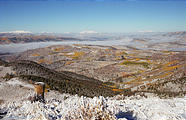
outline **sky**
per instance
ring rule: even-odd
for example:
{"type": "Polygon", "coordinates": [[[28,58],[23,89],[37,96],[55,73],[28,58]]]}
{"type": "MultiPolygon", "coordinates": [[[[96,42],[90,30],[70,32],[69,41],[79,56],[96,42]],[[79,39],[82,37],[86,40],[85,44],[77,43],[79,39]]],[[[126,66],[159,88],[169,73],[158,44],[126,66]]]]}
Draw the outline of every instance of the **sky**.
{"type": "Polygon", "coordinates": [[[85,31],[108,32],[159,32],[184,31],[186,30],[186,0],[123,0],[0,0],[0,32],[12,31],[19,30],[24,30],[34,32],[55,32],[59,33],[70,32],[80,32],[85,31]]]}

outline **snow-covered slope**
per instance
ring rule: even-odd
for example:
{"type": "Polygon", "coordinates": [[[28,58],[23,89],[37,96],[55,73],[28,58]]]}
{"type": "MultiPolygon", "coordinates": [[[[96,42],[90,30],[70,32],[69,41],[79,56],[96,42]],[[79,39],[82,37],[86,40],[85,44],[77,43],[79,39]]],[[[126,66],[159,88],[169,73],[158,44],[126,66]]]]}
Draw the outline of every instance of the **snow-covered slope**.
{"type": "Polygon", "coordinates": [[[4,32],[0,32],[1,33],[12,33],[16,34],[27,33],[32,33],[29,31],[20,30],[16,30],[14,31],[4,32]]]}
{"type": "MultiPolygon", "coordinates": [[[[3,119],[4,120],[20,119],[23,120],[57,120],[55,119],[64,120],[62,119],[69,120],[76,120],[80,119],[89,120],[93,120],[101,118],[105,118],[105,120],[111,120],[120,119],[127,120],[125,119],[132,120],[136,120],[134,119],[141,120],[186,120],[186,97],[182,98],[165,99],[161,99],[153,94],[147,94],[143,97],[139,95],[129,97],[125,97],[120,95],[110,98],[105,98],[101,96],[92,98],[80,97],[76,95],[72,96],[67,94],[61,94],[55,91],[51,91],[46,94],[46,104],[37,102],[31,103],[27,98],[31,95],[33,95],[31,91],[33,91],[31,87],[28,88],[31,89],[27,93],[24,91],[25,96],[18,96],[22,99],[19,99],[16,97],[8,102],[4,102],[0,107],[1,114],[7,112],[3,119]]],[[[20,87],[21,81],[14,80],[10,82],[4,82],[0,84],[0,88],[6,85],[9,85],[9,87],[20,87]]],[[[23,87],[19,88],[18,92],[27,88],[29,87],[23,83],[23,87]]],[[[14,91],[14,95],[16,96],[16,91],[14,91]]],[[[9,92],[13,92],[10,89],[9,92]]]]}

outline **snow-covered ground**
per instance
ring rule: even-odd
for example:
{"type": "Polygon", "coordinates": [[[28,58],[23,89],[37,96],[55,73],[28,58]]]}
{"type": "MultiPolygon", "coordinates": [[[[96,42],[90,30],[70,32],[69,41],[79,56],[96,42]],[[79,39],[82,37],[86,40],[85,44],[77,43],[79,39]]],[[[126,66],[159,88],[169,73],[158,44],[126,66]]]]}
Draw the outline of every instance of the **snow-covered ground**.
{"type": "MultiPolygon", "coordinates": [[[[106,120],[113,120],[117,119],[124,120],[167,120],[186,120],[186,96],[183,98],[161,99],[153,94],[146,94],[147,98],[137,95],[129,97],[125,97],[120,95],[113,97],[109,98],[105,98],[101,96],[92,98],[80,97],[76,95],[72,96],[67,94],[61,94],[55,91],[51,91],[46,94],[46,104],[38,102],[32,103],[27,99],[29,96],[33,96],[34,93],[32,87],[16,79],[12,79],[11,81],[5,82],[0,83],[0,89],[8,89],[6,92],[12,92],[14,96],[21,95],[21,96],[14,97],[10,100],[6,100],[0,106],[0,115],[7,112],[3,119],[4,120],[35,120],[78,120],[93,120],[103,118],[106,120]],[[14,86],[14,91],[10,88],[14,86]],[[24,94],[19,93],[23,92],[24,94]]],[[[0,94],[0,99],[6,99],[7,95],[0,94]]]]}

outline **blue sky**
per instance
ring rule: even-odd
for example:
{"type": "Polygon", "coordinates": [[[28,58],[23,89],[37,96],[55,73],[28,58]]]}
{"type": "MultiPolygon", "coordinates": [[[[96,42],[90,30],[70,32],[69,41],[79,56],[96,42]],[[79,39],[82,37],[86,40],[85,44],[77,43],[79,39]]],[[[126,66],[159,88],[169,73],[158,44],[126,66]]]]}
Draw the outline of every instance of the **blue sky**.
{"type": "Polygon", "coordinates": [[[78,32],[90,30],[100,32],[128,32],[149,31],[160,32],[177,31],[181,31],[186,30],[186,0],[147,0],[97,0],[44,0],[40,1],[34,0],[0,0],[0,32],[9,31],[19,30],[23,30],[35,32],[44,32],[42,31],[51,32],[60,32],[58,33],[67,32],[78,32]]]}

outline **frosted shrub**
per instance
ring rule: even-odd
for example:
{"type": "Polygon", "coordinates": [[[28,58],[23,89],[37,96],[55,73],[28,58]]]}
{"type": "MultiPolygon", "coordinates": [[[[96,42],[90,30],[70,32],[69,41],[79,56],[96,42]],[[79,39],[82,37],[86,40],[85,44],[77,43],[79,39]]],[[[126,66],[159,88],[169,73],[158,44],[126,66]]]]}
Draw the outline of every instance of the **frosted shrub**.
{"type": "Polygon", "coordinates": [[[98,98],[97,97],[93,98],[94,102],[93,103],[89,102],[91,103],[86,103],[83,99],[84,98],[80,98],[82,99],[81,104],[82,103],[81,105],[77,110],[72,112],[68,114],[67,118],[69,119],[78,120],[76,119],[89,120],[116,120],[115,116],[108,110],[105,108],[107,107],[104,97],[100,97],[98,98]]]}

